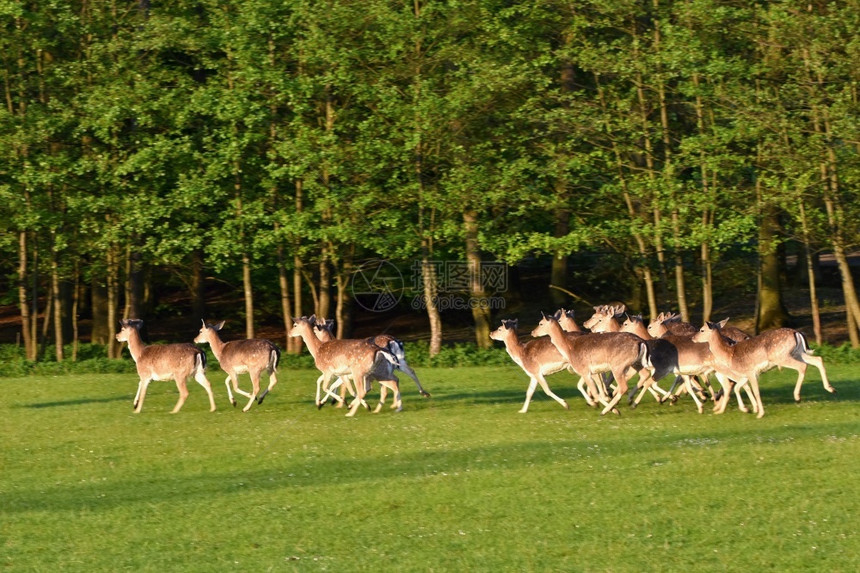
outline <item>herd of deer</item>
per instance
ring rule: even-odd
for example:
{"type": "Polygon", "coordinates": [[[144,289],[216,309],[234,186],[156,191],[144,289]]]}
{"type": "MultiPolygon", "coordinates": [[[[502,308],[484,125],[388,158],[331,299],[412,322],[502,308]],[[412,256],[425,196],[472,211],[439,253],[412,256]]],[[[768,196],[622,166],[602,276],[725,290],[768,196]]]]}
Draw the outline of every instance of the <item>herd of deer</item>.
{"type": "MultiPolygon", "coordinates": [[[[380,401],[375,411],[382,410],[389,388],[394,394],[393,409],[402,409],[399,381],[393,372],[400,369],[414,380],[422,396],[429,397],[406,359],[402,342],[389,335],[381,335],[366,339],[336,339],[332,333],[333,322],[311,316],[296,319],[288,335],[303,338],[321,374],[317,380],[316,404],[320,408],[329,397],[343,405],[346,391],[355,397],[346,416],[353,416],[360,405],[368,406],[365,397],[373,380],[380,383],[380,401]],[[340,396],[334,392],[339,386],[342,390],[340,396]],[[331,385],[332,378],[338,379],[331,385]]],[[[205,375],[206,355],[198,346],[188,343],[145,345],[140,335],[141,319],[121,320],[121,328],[116,337],[119,342],[127,342],[139,376],[139,385],[133,404],[135,413],[141,412],[148,385],[152,381],[175,380],[180,397],[171,413],[176,413],[181,409],[188,395],[187,380],[192,377],[207,391],[211,412],[216,409],[211,385],[205,375]]],[[[228,375],[225,382],[230,403],[236,406],[233,391],[249,399],[242,411],[248,411],[256,400],[259,405],[277,383],[276,369],[280,358],[280,349],[269,340],[251,339],[223,342],[218,334],[225,323],[207,324],[205,320],[193,343],[209,345],[220,366],[228,375]],[[248,373],[252,383],[251,393],[240,390],[237,376],[248,373]],[[269,386],[260,393],[260,378],[264,373],[269,375],[269,386]]]]}
{"type": "Polygon", "coordinates": [[[791,328],[777,328],[752,337],[737,328],[726,326],[727,319],[717,323],[707,322],[699,329],[670,313],[661,313],[646,326],[641,316],[626,315],[624,306],[594,306],[594,314],[580,328],[571,311],[560,310],[552,315],[544,315],[532,333],[532,340],[522,344],[517,335],[517,320],[502,320],[501,326],[489,335],[492,339],[504,342],[508,355],[529,375],[530,381],[521,413],[526,412],[537,385],[549,396],[568,409],[568,403],[551,391],[546,381],[545,376],[567,369],[579,377],[578,389],[590,406],[603,405],[601,415],[615,410],[620,398],[627,393],[629,380],[638,373],[637,393],[631,391],[628,400],[635,407],[648,390],[661,402],[668,399],[674,401],[685,391],[693,398],[700,414],[705,400],[715,400],[715,413],[725,412],[733,390],[740,409],[747,413],[740,391],[745,389],[753,411],[759,418],[765,415],[759,388],[759,374],[774,367],[794,369],[798,372],[793,398],[800,402],[800,391],[808,365],[814,365],[820,371],[824,387],[828,392],[836,393],[828,380],[822,359],[813,355],[803,334],[791,328]],[[667,391],[659,387],[658,381],[668,376],[673,376],[673,386],[667,391]],[[709,377],[712,373],[721,385],[720,392],[712,393],[709,377]],[[610,384],[614,380],[614,392],[610,384]]]}
{"type": "MultiPolygon", "coordinates": [[[[552,315],[544,315],[526,343],[519,341],[516,320],[501,320],[501,326],[490,334],[490,338],[503,342],[509,355],[531,378],[520,413],[526,413],[537,386],[567,409],[567,402],[551,391],[544,377],[566,369],[579,377],[578,389],[589,406],[603,405],[602,414],[617,412],[617,403],[629,391],[628,401],[634,408],[648,391],[660,402],[677,399],[684,391],[692,397],[700,414],[705,400],[715,400],[714,412],[724,413],[733,391],[741,411],[748,412],[740,392],[744,389],[757,417],[765,415],[758,383],[759,374],[773,367],[786,367],[799,372],[793,395],[797,402],[808,364],[819,368],[825,390],[836,393],[829,381],[821,358],[813,355],[803,334],[791,328],[778,328],[753,337],[723,322],[706,322],[699,330],[674,314],[661,313],[646,326],[641,316],[626,315],[624,306],[594,306],[595,313],[580,328],[571,311],[560,310],[552,315]],[[671,375],[674,383],[667,392],[657,382],[671,375]],[[713,393],[708,379],[713,373],[722,389],[713,393]],[[638,373],[637,387],[629,389],[629,380],[638,373]]],[[[353,396],[346,416],[354,416],[360,405],[369,408],[365,398],[374,380],[380,384],[380,400],[374,412],[383,408],[389,389],[394,393],[392,408],[402,410],[399,381],[394,373],[397,369],[414,379],[421,396],[429,396],[406,360],[402,342],[387,334],[365,339],[336,339],[332,333],[332,322],[312,317],[296,318],[288,335],[302,338],[321,373],[316,382],[315,404],[320,407],[330,398],[343,407],[347,391],[353,396]]],[[[140,379],[133,404],[135,413],[141,411],[149,382],[156,380],[175,380],[180,395],[172,413],[180,411],[188,395],[187,380],[192,377],[207,391],[211,412],[216,409],[211,386],[205,374],[206,354],[192,343],[145,345],[140,334],[141,320],[123,320],[116,340],[127,343],[140,379]]],[[[259,405],[277,383],[276,371],[281,351],[267,339],[252,339],[223,342],[218,334],[225,323],[208,324],[204,321],[194,343],[208,343],[221,368],[228,374],[225,383],[231,404],[236,405],[233,391],[249,399],[242,411],[248,411],[256,400],[259,405]],[[239,389],[238,374],[249,373],[252,384],[251,393],[239,389]],[[268,387],[260,393],[260,378],[265,372],[269,377],[268,387]]]]}

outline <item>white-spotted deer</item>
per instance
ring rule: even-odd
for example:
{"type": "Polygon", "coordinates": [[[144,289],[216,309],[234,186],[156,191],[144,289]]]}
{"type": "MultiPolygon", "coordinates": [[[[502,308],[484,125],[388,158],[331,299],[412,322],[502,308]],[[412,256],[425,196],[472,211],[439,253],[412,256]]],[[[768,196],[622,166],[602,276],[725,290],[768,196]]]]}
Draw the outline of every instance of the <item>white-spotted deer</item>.
{"type": "Polygon", "coordinates": [[[144,321],[136,319],[121,320],[121,328],[115,339],[120,342],[127,342],[130,353],[136,365],[139,381],[138,389],[133,404],[135,413],[139,413],[142,409],[149,383],[154,380],[161,381],[174,379],[179,393],[179,398],[171,413],[178,413],[188,396],[187,381],[192,376],[207,392],[210,404],[210,411],[216,411],[214,399],[210,384],[205,375],[206,360],[204,351],[189,343],[180,343],[164,345],[144,345],[139,331],[144,321]]]}
{"type": "Polygon", "coordinates": [[[544,315],[537,327],[531,333],[533,337],[548,336],[558,351],[567,361],[571,368],[585,380],[591,395],[600,396],[593,382],[593,375],[611,371],[618,386],[615,396],[607,401],[603,397],[598,398],[604,405],[601,415],[613,411],[621,396],[628,391],[628,379],[638,371],[643,385],[647,384],[653,371],[647,346],[639,337],[626,333],[588,333],[573,337],[566,337],[558,321],[559,315],[553,316],[544,315]]]}
{"type": "MultiPolygon", "coordinates": [[[[755,402],[757,417],[761,418],[764,414],[759,385],[759,374],[774,367],[785,367],[798,371],[798,376],[794,391],[794,399],[799,402],[801,388],[808,365],[815,365],[821,374],[823,386],[828,392],[835,393],[835,388],[829,383],[822,359],[813,355],[803,334],[791,328],[779,328],[767,331],[752,338],[733,343],[727,338],[721,335],[721,330],[728,319],[717,323],[706,322],[692,340],[698,342],[707,342],[716,360],[716,369],[735,382],[742,385],[748,383],[751,387],[755,402]]],[[[730,393],[726,392],[722,399],[718,413],[724,412],[730,393]]]]}
{"type": "Polygon", "coordinates": [[[223,342],[218,333],[224,327],[225,321],[215,324],[207,324],[202,320],[202,327],[193,341],[198,344],[208,343],[220,366],[228,375],[225,382],[230,402],[235,407],[236,403],[231,388],[237,393],[250,399],[242,412],[248,412],[255,400],[260,404],[277,382],[276,370],[280,357],[280,351],[277,346],[268,340],[260,339],[248,339],[223,342]],[[238,375],[248,372],[252,385],[251,393],[240,390],[238,383],[238,375]],[[264,392],[260,394],[260,379],[263,372],[269,374],[269,384],[264,392]]]}
{"type": "MultiPolygon", "coordinates": [[[[430,397],[429,393],[423,388],[414,371],[407,362],[403,342],[388,334],[381,334],[372,338],[372,342],[378,346],[387,350],[397,359],[397,363],[393,364],[386,360],[377,361],[376,366],[368,376],[369,381],[395,380],[399,381],[394,374],[394,370],[400,370],[412,378],[418,388],[420,395],[424,397],[430,397]]],[[[314,322],[314,332],[321,341],[326,342],[336,339],[333,332],[334,322],[330,320],[317,318],[314,322]]],[[[383,406],[387,395],[387,389],[386,385],[380,385],[380,402],[374,412],[378,412],[383,406]]],[[[355,395],[351,388],[349,376],[339,377],[343,391],[349,390],[351,394],[355,395]]],[[[345,396],[342,391],[338,406],[342,405],[342,401],[345,396]]],[[[334,390],[338,383],[338,381],[330,387],[330,391],[334,390]]]]}
{"type": "MultiPolygon", "coordinates": [[[[366,406],[365,397],[369,383],[368,376],[373,371],[378,360],[386,360],[392,364],[396,363],[396,358],[387,350],[376,345],[369,339],[364,340],[354,339],[346,340],[336,339],[323,343],[314,332],[314,316],[297,318],[288,334],[293,337],[301,337],[314,359],[316,367],[322,372],[317,381],[316,404],[319,409],[325,403],[321,398],[321,389],[328,395],[329,382],[335,377],[350,376],[355,382],[357,397],[346,416],[353,416],[361,404],[366,406]]],[[[394,393],[396,407],[400,408],[400,394],[398,382],[394,380],[380,380],[379,383],[388,387],[394,393]]]]}

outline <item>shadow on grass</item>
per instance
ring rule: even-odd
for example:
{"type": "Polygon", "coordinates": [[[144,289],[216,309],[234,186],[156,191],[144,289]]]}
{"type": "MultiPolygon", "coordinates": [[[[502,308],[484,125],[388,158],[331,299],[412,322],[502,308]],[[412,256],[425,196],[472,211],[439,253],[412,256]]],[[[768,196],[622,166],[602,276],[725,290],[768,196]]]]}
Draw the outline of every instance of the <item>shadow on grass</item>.
{"type": "MultiPolygon", "coordinates": [[[[499,471],[512,472],[568,461],[571,480],[593,478],[591,463],[577,463],[594,455],[594,439],[558,439],[550,441],[535,441],[415,451],[397,456],[370,456],[359,459],[332,459],[272,460],[269,467],[251,469],[235,468],[222,471],[207,471],[179,476],[165,468],[156,469],[150,474],[96,482],[48,485],[44,484],[5,488],[2,512],[6,515],[33,511],[96,511],[137,504],[171,503],[197,500],[209,504],[220,497],[291,490],[281,495],[304,496],[303,487],[315,491],[328,483],[365,488],[396,480],[414,481],[465,472],[499,471]]],[[[820,439],[822,435],[856,435],[856,425],[850,422],[823,423],[811,425],[764,427],[753,433],[744,428],[713,429],[698,435],[692,441],[688,430],[682,428],[647,439],[632,440],[622,434],[602,441],[599,448],[614,455],[636,454],[646,461],[650,455],[676,451],[679,447],[702,448],[717,444],[722,448],[732,449],[766,441],[777,443],[802,439],[820,439]]]]}
{"type": "Polygon", "coordinates": [[[118,396],[106,398],[80,398],[61,401],[42,402],[36,403],[19,405],[18,408],[39,409],[61,407],[76,406],[89,404],[108,403],[122,401],[128,401],[130,404],[133,399],[133,394],[126,396],[118,396]]]}

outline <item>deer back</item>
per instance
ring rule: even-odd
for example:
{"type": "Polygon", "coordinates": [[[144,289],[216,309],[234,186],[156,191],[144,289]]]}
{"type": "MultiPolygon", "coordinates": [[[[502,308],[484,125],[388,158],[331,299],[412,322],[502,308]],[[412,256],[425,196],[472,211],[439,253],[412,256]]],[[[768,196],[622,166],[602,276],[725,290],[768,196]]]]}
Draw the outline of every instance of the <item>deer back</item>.
{"type": "Polygon", "coordinates": [[[175,378],[183,381],[196,372],[198,368],[204,369],[206,364],[205,354],[202,350],[190,343],[176,343],[176,344],[144,346],[141,351],[136,361],[137,370],[139,375],[148,377],[154,380],[169,380],[175,378]]]}
{"type": "Polygon", "coordinates": [[[569,339],[569,345],[571,352],[571,366],[581,374],[586,371],[623,371],[638,364],[643,353],[644,341],[639,337],[629,333],[616,332],[618,333],[592,333],[569,339]]]}
{"type": "Polygon", "coordinates": [[[274,343],[264,339],[246,339],[226,342],[223,347],[219,361],[221,368],[226,371],[247,372],[258,372],[264,370],[275,370],[280,357],[280,351],[274,343]]]}

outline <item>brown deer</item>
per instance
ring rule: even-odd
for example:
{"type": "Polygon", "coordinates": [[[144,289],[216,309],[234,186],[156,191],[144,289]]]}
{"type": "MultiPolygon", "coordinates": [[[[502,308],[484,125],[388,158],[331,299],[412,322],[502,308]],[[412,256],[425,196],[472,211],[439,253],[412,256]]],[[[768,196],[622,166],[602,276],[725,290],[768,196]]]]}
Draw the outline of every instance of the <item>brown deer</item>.
{"type": "MultiPolygon", "coordinates": [[[[365,399],[369,382],[368,376],[373,371],[378,360],[386,360],[393,364],[397,361],[390,352],[372,343],[371,339],[355,339],[345,340],[337,339],[326,342],[321,341],[314,332],[313,326],[315,317],[296,318],[288,334],[293,337],[301,337],[314,359],[316,367],[322,372],[317,381],[317,387],[315,403],[319,409],[325,403],[321,398],[321,390],[325,390],[327,396],[329,383],[334,377],[348,376],[355,381],[356,399],[346,415],[350,417],[355,415],[359,405],[367,406],[365,399]]],[[[380,384],[388,387],[394,393],[396,407],[401,407],[398,380],[379,380],[380,384]]]]}
{"type": "MultiPolygon", "coordinates": [[[[794,400],[800,402],[800,391],[808,365],[815,365],[821,374],[823,386],[828,392],[835,393],[835,388],[830,384],[821,358],[813,355],[803,334],[791,328],[779,328],[767,331],[752,338],[732,344],[729,339],[721,335],[721,331],[728,319],[717,323],[706,322],[692,339],[696,342],[706,342],[715,358],[717,371],[739,384],[749,384],[753,395],[755,411],[759,419],[765,414],[760,394],[759,381],[760,374],[774,367],[785,367],[798,371],[798,376],[794,392],[794,400]]],[[[729,392],[724,392],[718,413],[724,412],[729,396],[729,392]]]]}
{"type": "Polygon", "coordinates": [[[210,383],[205,375],[206,360],[204,351],[189,343],[180,343],[164,345],[144,345],[139,331],[144,322],[135,318],[120,321],[121,330],[115,335],[118,342],[127,342],[130,353],[136,365],[139,381],[138,389],[133,402],[134,412],[139,413],[142,409],[149,383],[154,380],[163,381],[174,379],[179,393],[179,398],[171,413],[178,413],[188,396],[187,379],[192,376],[207,392],[210,404],[210,411],[216,410],[210,383]]]}
{"type": "Polygon", "coordinates": [[[600,396],[593,382],[593,375],[608,371],[612,373],[617,384],[617,390],[614,397],[607,401],[601,396],[597,399],[605,406],[600,415],[613,411],[622,394],[627,392],[629,378],[639,370],[642,385],[646,385],[653,371],[646,343],[638,337],[627,333],[588,333],[573,337],[566,337],[558,321],[559,314],[552,316],[544,315],[538,325],[531,333],[533,337],[548,336],[561,355],[565,358],[572,369],[584,379],[591,395],[600,396]]]}
{"type": "MultiPolygon", "coordinates": [[[[703,412],[702,401],[707,398],[698,396],[704,386],[708,386],[708,375],[714,372],[714,358],[707,344],[693,342],[691,337],[674,335],[667,333],[660,338],[652,338],[641,315],[628,315],[621,328],[625,332],[630,332],[646,340],[652,353],[651,358],[656,370],[654,378],[658,379],[672,372],[676,377],[675,382],[669,392],[669,397],[673,402],[677,400],[676,387],[680,381],[695,403],[699,414],[703,412]],[[696,383],[697,378],[702,384],[696,383]]],[[[642,396],[641,391],[635,402],[640,400],[642,396]]],[[[721,375],[720,382],[726,382],[721,375]]]]}
{"type": "MultiPolygon", "coordinates": [[[[677,362],[674,349],[664,343],[650,341],[651,336],[642,336],[638,331],[633,333],[644,340],[649,347],[651,361],[657,374],[648,378],[649,384],[641,390],[638,396],[634,399],[638,386],[631,389],[627,399],[635,409],[646,391],[650,392],[660,404],[669,396],[669,393],[661,388],[657,381],[672,372],[677,362]]],[[[622,332],[622,317],[626,316],[626,305],[609,305],[595,306],[591,317],[582,324],[594,333],[601,333],[622,332]]]]}
{"type": "MultiPolygon", "coordinates": [[[[420,395],[424,397],[430,397],[429,393],[423,388],[417,376],[406,360],[403,342],[387,334],[376,335],[372,340],[374,344],[389,351],[397,360],[396,365],[386,361],[378,361],[377,366],[369,375],[369,380],[398,380],[394,374],[395,369],[404,372],[413,379],[418,388],[420,395]]],[[[317,318],[314,322],[314,332],[321,341],[326,342],[336,339],[333,331],[334,321],[330,320],[317,318]]],[[[340,381],[341,394],[338,407],[342,405],[347,389],[354,396],[348,375],[341,378],[330,387],[329,396],[340,381]]],[[[387,388],[384,384],[380,386],[380,402],[375,411],[378,412],[384,404],[387,394],[387,388]]]]}
{"type": "MultiPolygon", "coordinates": [[[[553,374],[569,368],[569,364],[547,338],[531,340],[524,344],[520,342],[517,333],[518,320],[501,320],[501,326],[489,334],[490,338],[504,343],[507,352],[514,362],[524,370],[529,377],[529,383],[525,401],[518,413],[526,413],[537,385],[539,385],[545,394],[552,398],[565,408],[569,409],[568,403],[553,392],[546,381],[545,376],[553,374]]],[[[591,402],[588,396],[583,393],[587,401],[591,402]]]]}
{"type": "Polygon", "coordinates": [[[236,401],[231,390],[231,384],[236,393],[249,398],[247,405],[242,409],[247,413],[256,399],[260,405],[277,382],[276,370],[280,357],[280,351],[277,346],[268,340],[260,339],[248,339],[223,342],[218,333],[224,326],[225,320],[213,325],[202,321],[202,327],[193,341],[198,344],[208,343],[220,366],[228,375],[225,382],[230,402],[235,407],[236,401]],[[252,385],[252,390],[249,394],[238,387],[238,375],[248,372],[252,385]],[[265,391],[260,395],[260,379],[263,372],[269,374],[269,384],[265,391]]]}

